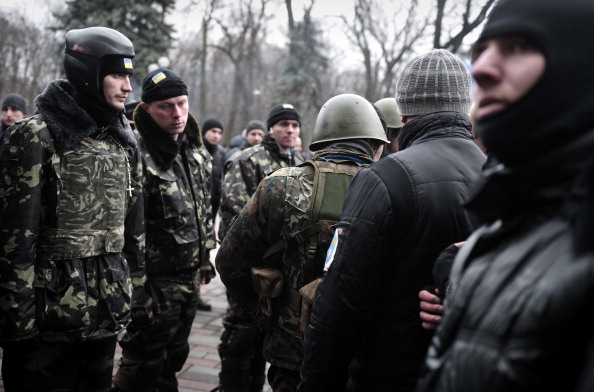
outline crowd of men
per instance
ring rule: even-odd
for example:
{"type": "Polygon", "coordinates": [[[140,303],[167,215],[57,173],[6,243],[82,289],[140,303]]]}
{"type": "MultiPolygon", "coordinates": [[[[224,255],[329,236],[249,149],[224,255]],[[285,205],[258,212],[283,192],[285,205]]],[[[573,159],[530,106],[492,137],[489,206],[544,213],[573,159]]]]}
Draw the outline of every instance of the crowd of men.
{"type": "Polygon", "coordinates": [[[133,43],[117,30],[99,26],[72,30],[65,35],[64,66],[66,79],[52,81],[34,101],[36,112],[30,114],[27,100],[16,92],[3,97],[0,142],[0,345],[3,349],[2,374],[5,391],[178,391],[177,375],[189,355],[188,337],[197,311],[211,309],[200,297],[200,285],[209,283],[218,272],[227,289],[228,307],[219,349],[221,364],[218,392],[258,392],[268,383],[274,392],[311,391],[594,391],[594,331],[587,321],[594,293],[594,58],[588,53],[594,36],[594,4],[586,0],[498,0],[472,50],[472,71],[454,53],[436,48],[411,59],[398,76],[393,95],[373,103],[351,92],[331,97],[318,112],[308,156],[299,150],[302,122],[297,103],[274,103],[265,122],[253,119],[244,128],[241,140],[226,149],[219,144],[225,125],[211,117],[201,124],[189,110],[188,84],[173,69],[159,68],[143,76],[141,101],[126,107],[135,53],[133,43]],[[113,376],[115,348],[122,346],[122,357],[113,376]],[[209,257],[219,241],[214,264],[209,257]]]}

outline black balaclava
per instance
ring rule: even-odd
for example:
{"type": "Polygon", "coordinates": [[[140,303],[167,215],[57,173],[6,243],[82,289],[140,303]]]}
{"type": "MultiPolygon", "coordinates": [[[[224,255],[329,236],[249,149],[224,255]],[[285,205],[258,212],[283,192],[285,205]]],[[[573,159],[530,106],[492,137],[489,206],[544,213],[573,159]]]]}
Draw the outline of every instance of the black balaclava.
{"type": "Polygon", "coordinates": [[[543,51],[546,61],[545,69],[542,76],[524,96],[503,110],[477,121],[477,132],[489,152],[507,166],[516,166],[529,161],[573,140],[594,127],[594,56],[591,51],[594,38],[594,0],[500,0],[491,13],[478,41],[501,36],[516,35],[529,39],[543,51]]]}

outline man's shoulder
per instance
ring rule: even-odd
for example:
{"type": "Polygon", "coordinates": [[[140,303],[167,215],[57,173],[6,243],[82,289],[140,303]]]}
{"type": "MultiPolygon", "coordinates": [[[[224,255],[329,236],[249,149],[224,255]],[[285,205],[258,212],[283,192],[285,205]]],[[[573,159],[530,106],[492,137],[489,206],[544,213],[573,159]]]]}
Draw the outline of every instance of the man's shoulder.
{"type": "Polygon", "coordinates": [[[240,152],[234,159],[236,161],[247,161],[262,158],[260,157],[268,155],[268,151],[261,145],[255,145],[257,146],[252,146],[245,149],[240,152]]]}
{"type": "Polygon", "coordinates": [[[29,143],[32,142],[42,142],[48,144],[52,138],[52,136],[46,123],[40,114],[17,121],[13,126],[6,129],[5,132],[4,137],[8,137],[12,142],[24,141],[29,143]]]}

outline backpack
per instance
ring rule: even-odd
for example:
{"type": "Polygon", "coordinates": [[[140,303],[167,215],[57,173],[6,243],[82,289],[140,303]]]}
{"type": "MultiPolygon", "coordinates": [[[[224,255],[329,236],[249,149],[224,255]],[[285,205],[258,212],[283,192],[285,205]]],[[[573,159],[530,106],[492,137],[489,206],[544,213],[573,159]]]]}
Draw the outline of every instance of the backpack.
{"type": "Polygon", "coordinates": [[[302,163],[298,167],[312,167],[314,174],[306,226],[270,246],[262,258],[268,267],[264,268],[256,267],[252,269],[255,290],[260,294],[260,310],[263,315],[260,320],[266,320],[262,327],[269,330],[278,322],[279,326],[292,335],[301,339],[303,335],[302,329],[308,325],[306,319],[296,324],[294,321],[308,316],[315,293],[315,288],[322,274],[327,251],[334,235],[335,225],[339,221],[347,191],[354,176],[366,164],[342,155],[338,157],[312,160],[302,163]],[[271,269],[269,260],[279,260],[285,271],[291,271],[295,273],[287,276],[279,270],[271,269]]]}

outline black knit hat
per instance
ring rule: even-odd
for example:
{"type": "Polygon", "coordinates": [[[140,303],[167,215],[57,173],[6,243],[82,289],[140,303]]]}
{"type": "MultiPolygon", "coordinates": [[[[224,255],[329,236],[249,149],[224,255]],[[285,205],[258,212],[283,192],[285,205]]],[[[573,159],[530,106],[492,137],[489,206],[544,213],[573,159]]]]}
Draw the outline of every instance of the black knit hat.
{"type": "Polygon", "coordinates": [[[176,73],[169,69],[159,68],[148,73],[144,78],[142,84],[142,91],[141,100],[146,103],[163,100],[184,95],[188,95],[187,85],[184,82],[176,73]]]}
{"type": "Polygon", "coordinates": [[[11,106],[21,111],[26,115],[28,114],[27,105],[28,107],[27,100],[21,95],[16,93],[12,93],[7,95],[4,99],[2,103],[2,110],[4,110],[6,106],[11,106]]]}
{"type": "Polygon", "coordinates": [[[297,121],[301,126],[301,117],[294,107],[290,104],[284,103],[286,104],[281,104],[274,107],[271,109],[267,122],[267,131],[269,131],[271,127],[277,123],[282,120],[293,120],[297,121]]]}
{"type": "Polygon", "coordinates": [[[212,118],[206,120],[203,124],[201,128],[202,134],[203,134],[207,131],[214,128],[220,128],[222,132],[224,129],[223,125],[219,120],[212,118]]]}
{"type": "Polygon", "coordinates": [[[99,80],[102,81],[105,76],[112,74],[125,74],[132,75],[134,71],[132,63],[132,59],[124,57],[107,57],[102,60],[99,71],[99,80]]]}

